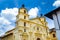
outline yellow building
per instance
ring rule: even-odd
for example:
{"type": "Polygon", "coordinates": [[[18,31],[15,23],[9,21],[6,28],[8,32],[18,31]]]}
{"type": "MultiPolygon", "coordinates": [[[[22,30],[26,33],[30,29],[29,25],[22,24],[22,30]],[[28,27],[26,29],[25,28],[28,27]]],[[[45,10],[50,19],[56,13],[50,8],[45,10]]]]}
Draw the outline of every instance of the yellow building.
{"type": "Polygon", "coordinates": [[[11,31],[6,33],[7,35],[4,36],[4,38],[2,38],[3,40],[52,40],[50,39],[50,35],[49,35],[49,28],[47,27],[47,22],[46,22],[46,19],[44,17],[36,17],[37,18],[29,19],[29,16],[27,11],[26,8],[24,8],[24,5],[22,5],[22,7],[19,9],[19,11],[18,11],[18,15],[16,16],[16,28],[14,30],[12,30],[12,32],[11,31]],[[9,38],[7,39],[7,38],[9,38]],[[7,33],[8,33],[8,34],[7,33]],[[12,34],[11,34],[12,33],[12,34]],[[10,34],[10,35],[9,34],[10,34]],[[8,35],[8,36],[7,36],[8,35]]]}
{"type": "Polygon", "coordinates": [[[57,40],[55,28],[51,28],[53,29],[50,29],[50,32],[51,40],[57,40]]]}

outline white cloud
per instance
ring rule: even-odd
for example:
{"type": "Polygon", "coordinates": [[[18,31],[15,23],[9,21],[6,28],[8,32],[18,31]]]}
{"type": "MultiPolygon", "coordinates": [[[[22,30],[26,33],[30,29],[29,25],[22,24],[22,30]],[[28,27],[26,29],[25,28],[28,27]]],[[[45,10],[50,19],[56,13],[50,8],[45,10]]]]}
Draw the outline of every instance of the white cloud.
{"type": "Polygon", "coordinates": [[[11,22],[3,17],[0,17],[0,25],[4,24],[8,25],[12,23],[11,22]]]}
{"type": "MultiPolygon", "coordinates": [[[[18,14],[18,8],[6,8],[6,9],[1,11],[1,17],[0,17],[0,28],[1,28],[1,33],[0,34],[3,35],[6,31],[8,31],[12,29],[15,27],[13,26],[14,24],[13,23],[15,23],[16,20],[16,16],[18,14]],[[12,24],[12,25],[11,24],[12,24]],[[4,33],[3,33],[4,32],[4,33]],[[2,33],[2,34],[1,33],[2,33]]],[[[31,19],[32,16],[33,18],[37,16],[39,9],[36,6],[35,8],[31,8],[28,13],[29,13],[31,19]]]]}
{"type": "Polygon", "coordinates": [[[31,18],[35,18],[37,15],[39,10],[36,6],[35,8],[31,8],[28,12],[28,13],[30,16],[29,17],[31,18]]]}
{"type": "Polygon", "coordinates": [[[0,33],[0,37],[4,36],[6,34],[4,33],[0,33]]]}
{"type": "Polygon", "coordinates": [[[0,28],[0,36],[4,35],[5,32],[3,30],[1,26],[0,28]]]}
{"type": "Polygon", "coordinates": [[[0,31],[1,33],[0,34],[2,35],[7,31],[13,29],[15,26],[14,27],[15,23],[14,25],[16,18],[17,13],[18,15],[18,8],[8,8],[10,9],[6,8],[5,10],[2,10],[0,14],[1,14],[0,19],[0,31]]]}
{"type": "Polygon", "coordinates": [[[2,10],[1,15],[9,20],[16,20],[16,16],[18,13],[18,8],[9,8],[11,9],[6,8],[5,10],[2,10]]]}
{"type": "Polygon", "coordinates": [[[14,26],[10,25],[7,27],[6,26],[7,31],[12,30],[10,29],[16,28],[14,26]]]}
{"type": "MultiPolygon", "coordinates": [[[[0,29],[1,27],[0,32],[0,34],[3,35],[4,35],[5,32],[10,30],[14,28],[14,24],[16,20],[16,16],[18,13],[18,8],[9,8],[11,9],[6,8],[6,9],[1,11],[0,24],[0,29]]],[[[33,18],[37,17],[37,15],[39,11],[40,10],[36,7],[32,8],[28,11],[28,13],[30,16],[28,17],[33,18]]]]}
{"type": "Polygon", "coordinates": [[[56,0],[53,4],[53,6],[58,7],[60,6],[60,0],[56,0]]]}

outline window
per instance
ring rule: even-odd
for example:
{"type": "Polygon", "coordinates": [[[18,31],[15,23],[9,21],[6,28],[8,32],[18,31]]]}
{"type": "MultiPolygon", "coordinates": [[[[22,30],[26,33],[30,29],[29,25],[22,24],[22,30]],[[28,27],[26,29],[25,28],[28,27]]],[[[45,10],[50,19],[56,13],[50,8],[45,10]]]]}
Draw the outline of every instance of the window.
{"type": "Polygon", "coordinates": [[[24,26],[26,26],[26,22],[24,22],[24,26]]]}
{"type": "Polygon", "coordinates": [[[24,10],[24,13],[26,13],[26,10],[24,10]]]}
{"type": "Polygon", "coordinates": [[[55,37],[55,34],[53,34],[53,37],[55,37]]]}
{"type": "Polygon", "coordinates": [[[26,29],[24,29],[24,32],[26,32],[26,29]]]}
{"type": "Polygon", "coordinates": [[[26,16],[24,16],[24,19],[26,19],[26,16]]]}
{"type": "Polygon", "coordinates": [[[37,38],[37,40],[40,40],[40,38],[37,38]]]}
{"type": "Polygon", "coordinates": [[[37,29],[38,30],[39,30],[38,26],[37,29]]]}

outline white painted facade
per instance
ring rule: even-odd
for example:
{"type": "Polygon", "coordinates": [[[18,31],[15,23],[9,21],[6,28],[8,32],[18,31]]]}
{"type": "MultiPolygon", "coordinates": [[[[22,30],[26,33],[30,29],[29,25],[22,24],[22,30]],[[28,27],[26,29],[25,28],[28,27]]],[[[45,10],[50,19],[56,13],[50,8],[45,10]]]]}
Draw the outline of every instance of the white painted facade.
{"type": "Polygon", "coordinates": [[[60,29],[59,29],[59,25],[60,25],[60,11],[57,11],[56,14],[51,15],[53,16],[54,24],[55,24],[55,28],[56,28],[56,35],[58,40],[60,40],[60,29]],[[57,20],[57,19],[59,19],[57,20]],[[56,15],[57,14],[57,15],[56,15]]]}

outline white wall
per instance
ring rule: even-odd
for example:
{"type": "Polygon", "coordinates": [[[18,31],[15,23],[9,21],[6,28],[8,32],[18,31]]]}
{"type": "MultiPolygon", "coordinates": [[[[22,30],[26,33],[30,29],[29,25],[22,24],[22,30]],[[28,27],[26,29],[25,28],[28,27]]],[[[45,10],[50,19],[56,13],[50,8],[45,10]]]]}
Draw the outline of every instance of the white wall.
{"type": "Polygon", "coordinates": [[[57,14],[59,23],[60,25],[60,11],[57,12],[57,14]]]}
{"type": "Polygon", "coordinates": [[[57,18],[55,14],[53,14],[53,18],[55,27],[57,29],[59,29],[58,25],[57,18]]]}
{"type": "Polygon", "coordinates": [[[57,17],[54,13],[53,16],[54,22],[56,30],[56,35],[58,40],[60,40],[60,32],[58,24],[59,21],[59,25],[60,23],[60,11],[58,11],[57,13],[56,11],[57,17]],[[58,22],[57,23],[57,19],[58,17],[58,22]]]}
{"type": "Polygon", "coordinates": [[[60,30],[56,30],[56,35],[58,39],[59,40],[60,40],[60,30]]]}

